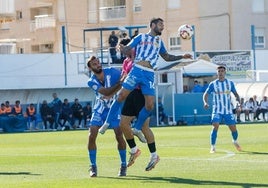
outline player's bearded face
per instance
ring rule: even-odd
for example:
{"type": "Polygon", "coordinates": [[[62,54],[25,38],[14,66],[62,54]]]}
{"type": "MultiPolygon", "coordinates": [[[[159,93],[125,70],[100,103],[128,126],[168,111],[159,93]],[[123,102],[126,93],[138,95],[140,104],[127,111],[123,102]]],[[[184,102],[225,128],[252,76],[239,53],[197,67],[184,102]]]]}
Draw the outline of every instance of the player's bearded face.
{"type": "Polygon", "coordinates": [[[93,67],[92,70],[95,74],[98,74],[102,73],[102,67],[100,66],[96,67],[93,67]]]}
{"type": "Polygon", "coordinates": [[[155,25],[154,29],[154,33],[155,31],[156,35],[161,35],[164,28],[164,26],[163,22],[159,22],[155,25]]]}
{"type": "Polygon", "coordinates": [[[91,64],[91,71],[95,73],[96,74],[100,74],[102,71],[102,66],[99,61],[100,60],[96,59],[92,61],[91,64]]]}

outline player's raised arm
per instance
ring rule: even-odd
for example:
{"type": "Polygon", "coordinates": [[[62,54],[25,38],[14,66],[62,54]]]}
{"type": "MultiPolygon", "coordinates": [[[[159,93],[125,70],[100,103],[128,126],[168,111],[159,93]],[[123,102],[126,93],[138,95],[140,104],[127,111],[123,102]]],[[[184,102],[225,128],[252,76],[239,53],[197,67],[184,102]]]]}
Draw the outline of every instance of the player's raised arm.
{"type": "Polygon", "coordinates": [[[174,61],[184,59],[192,59],[192,55],[190,54],[179,55],[175,56],[177,55],[172,55],[168,53],[163,53],[165,54],[160,54],[161,57],[166,61],[174,61]]]}

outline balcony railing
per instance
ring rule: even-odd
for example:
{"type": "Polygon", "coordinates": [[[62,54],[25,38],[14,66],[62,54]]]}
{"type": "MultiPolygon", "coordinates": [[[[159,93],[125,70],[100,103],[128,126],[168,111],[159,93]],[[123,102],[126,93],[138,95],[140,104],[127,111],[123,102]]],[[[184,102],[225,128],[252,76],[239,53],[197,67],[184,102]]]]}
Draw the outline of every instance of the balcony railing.
{"type": "Polygon", "coordinates": [[[38,29],[53,27],[56,27],[56,20],[54,16],[55,15],[37,15],[39,16],[35,16],[35,21],[34,19],[31,23],[31,26],[30,27],[31,31],[34,31],[38,29]]]}
{"type": "Polygon", "coordinates": [[[100,14],[100,20],[103,21],[107,20],[116,19],[125,18],[126,16],[126,6],[124,5],[125,6],[121,6],[105,7],[101,7],[99,8],[100,14]]]}

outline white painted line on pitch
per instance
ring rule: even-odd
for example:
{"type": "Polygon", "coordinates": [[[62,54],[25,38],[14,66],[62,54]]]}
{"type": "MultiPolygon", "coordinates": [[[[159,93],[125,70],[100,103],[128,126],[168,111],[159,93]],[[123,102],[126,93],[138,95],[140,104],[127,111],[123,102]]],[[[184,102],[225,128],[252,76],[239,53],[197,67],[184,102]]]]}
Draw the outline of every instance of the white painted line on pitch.
{"type": "Polygon", "coordinates": [[[234,152],[226,150],[222,150],[218,149],[217,151],[222,151],[226,153],[226,155],[218,157],[212,158],[208,158],[208,160],[216,160],[225,159],[233,156],[236,154],[234,152]]]}
{"type": "MultiPolygon", "coordinates": [[[[177,158],[171,157],[166,157],[164,158],[169,158],[183,160],[190,160],[195,161],[214,160],[219,160],[229,158],[235,155],[235,153],[227,150],[219,150],[219,149],[216,151],[221,151],[226,153],[225,155],[217,157],[209,158],[197,158],[181,157],[175,157],[177,158]]],[[[212,155],[218,154],[216,153],[214,154],[209,154],[212,155]]]]}
{"type": "MultiPolygon", "coordinates": [[[[210,161],[217,160],[221,159],[219,157],[217,158],[197,158],[181,157],[163,157],[159,156],[163,159],[163,158],[168,159],[177,160],[192,161],[210,161]]],[[[235,160],[231,161],[234,163],[235,162],[240,162],[255,163],[259,163],[264,164],[268,163],[268,161],[264,160],[235,160]]],[[[211,155],[213,155],[212,153],[211,155]]]]}

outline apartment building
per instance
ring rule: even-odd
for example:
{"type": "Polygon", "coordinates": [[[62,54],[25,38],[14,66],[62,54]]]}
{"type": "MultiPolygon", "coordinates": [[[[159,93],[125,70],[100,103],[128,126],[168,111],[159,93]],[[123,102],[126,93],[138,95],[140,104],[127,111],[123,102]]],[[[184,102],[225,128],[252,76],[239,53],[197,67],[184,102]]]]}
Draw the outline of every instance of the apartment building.
{"type": "MultiPolygon", "coordinates": [[[[90,50],[95,50],[101,47],[108,47],[107,39],[111,31],[96,32],[87,32],[85,41],[83,38],[83,30],[89,28],[97,28],[119,26],[119,27],[138,25],[147,26],[152,17],[162,17],[165,21],[165,29],[162,36],[168,50],[191,51],[192,47],[191,41],[184,41],[179,38],[177,34],[177,30],[179,26],[186,23],[194,25],[195,31],[195,48],[200,51],[211,50],[248,50],[252,49],[251,38],[252,35],[251,26],[254,25],[255,39],[255,45],[256,49],[268,49],[266,42],[268,35],[268,0],[173,0],[79,0],[75,1],[71,0],[0,0],[0,54],[33,53],[58,53],[62,52],[62,41],[63,31],[66,35],[66,48],[68,52],[81,51],[85,49],[90,50]]],[[[139,32],[147,32],[149,28],[139,29],[139,32]]],[[[116,30],[117,34],[120,35],[120,30],[116,30]]]]}

